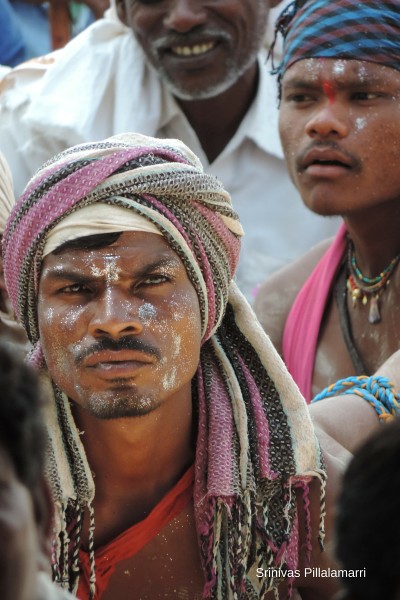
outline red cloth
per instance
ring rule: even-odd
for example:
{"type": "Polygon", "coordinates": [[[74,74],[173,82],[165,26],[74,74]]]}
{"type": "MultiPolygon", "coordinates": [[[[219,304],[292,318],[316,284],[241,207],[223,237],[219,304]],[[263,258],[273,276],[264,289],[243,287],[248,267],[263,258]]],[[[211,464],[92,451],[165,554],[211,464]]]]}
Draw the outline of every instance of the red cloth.
{"type": "Polygon", "coordinates": [[[345,224],[342,224],[333,242],[321,259],[299,292],[288,315],[285,325],[283,336],[283,358],[291,374],[307,402],[311,402],[312,386],[312,381],[318,340],[321,324],[326,305],[330,295],[337,271],[340,265],[346,248],[347,240],[345,224]]]}
{"type": "MultiPolygon", "coordinates": [[[[118,562],[132,556],[138,552],[187,506],[193,496],[194,466],[192,466],[166,495],[153,509],[147,517],[124,532],[108,544],[98,548],[95,552],[96,578],[96,589],[95,600],[99,600],[105,590],[118,562]]],[[[77,596],[80,600],[89,600],[89,588],[90,566],[89,554],[80,549],[80,560],[82,572],[80,578],[77,596]]]]}

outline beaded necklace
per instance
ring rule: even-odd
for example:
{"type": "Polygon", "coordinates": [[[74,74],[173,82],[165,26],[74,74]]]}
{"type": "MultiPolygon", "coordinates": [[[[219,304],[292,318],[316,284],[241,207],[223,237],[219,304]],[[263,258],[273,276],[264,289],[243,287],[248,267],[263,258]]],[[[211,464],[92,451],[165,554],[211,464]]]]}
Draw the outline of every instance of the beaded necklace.
{"type": "Polygon", "coordinates": [[[370,306],[368,319],[370,324],[375,324],[381,322],[381,316],[379,306],[379,301],[380,297],[390,282],[390,278],[400,259],[400,254],[393,258],[388,265],[378,276],[371,278],[364,275],[361,271],[357,264],[353,242],[349,241],[348,252],[348,261],[349,275],[347,281],[347,287],[352,299],[353,307],[355,307],[360,300],[365,306],[370,298],[370,306]]]}

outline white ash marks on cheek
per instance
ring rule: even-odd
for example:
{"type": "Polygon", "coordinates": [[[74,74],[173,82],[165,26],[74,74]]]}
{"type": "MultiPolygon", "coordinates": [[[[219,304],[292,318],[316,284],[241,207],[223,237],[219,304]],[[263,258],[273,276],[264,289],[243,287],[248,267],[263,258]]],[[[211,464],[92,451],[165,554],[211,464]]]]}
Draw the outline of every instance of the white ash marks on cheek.
{"type": "Polygon", "coordinates": [[[172,318],[176,323],[184,319],[190,324],[194,324],[196,321],[196,316],[192,310],[189,315],[188,313],[187,306],[191,304],[191,299],[187,295],[181,294],[178,299],[174,299],[170,300],[169,305],[170,309],[172,313],[172,318]]]}
{"type": "Polygon", "coordinates": [[[355,122],[355,125],[356,131],[361,131],[366,125],[366,118],[364,117],[358,117],[355,122]]]}
{"type": "Polygon", "coordinates": [[[83,347],[81,342],[79,341],[68,345],[67,348],[68,352],[76,359],[79,357],[82,352],[83,347]]]}
{"type": "Polygon", "coordinates": [[[83,309],[81,308],[71,308],[60,317],[59,320],[60,327],[64,330],[69,332],[72,329],[79,318],[81,313],[83,309]]]}
{"type": "Polygon", "coordinates": [[[142,321],[144,325],[149,325],[153,319],[157,316],[157,310],[153,304],[149,303],[145,303],[139,307],[138,314],[139,317],[142,321]]]}
{"type": "Polygon", "coordinates": [[[54,318],[54,310],[52,307],[48,307],[44,312],[44,317],[45,321],[49,323],[53,322],[54,318]]]}
{"type": "Polygon", "coordinates": [[[171,370],[163,377],[162,382],[163,387],[165,390],[169,390],[173,388],[175,384],[176,380],[177,369],[174,365],[171,370]]]}
{"type": "Polygon", "coordinates": [[[173,343],[173,352],[172,354],[173,358],[177,358],[179,356],[181,347],[181,337],[180,335],[176,335],[174,338],[173,343]]]}

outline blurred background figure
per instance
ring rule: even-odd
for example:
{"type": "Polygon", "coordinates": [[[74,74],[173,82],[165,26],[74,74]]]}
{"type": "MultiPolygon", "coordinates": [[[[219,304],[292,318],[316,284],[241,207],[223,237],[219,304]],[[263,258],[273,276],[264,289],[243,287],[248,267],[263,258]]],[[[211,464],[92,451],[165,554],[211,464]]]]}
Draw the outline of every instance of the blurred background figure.
{"type": "Polygon", "coordinates": [[[36,374],[30,368],[17,358],[0,341],[0,541],[0,600],[64,600],[73,599],[70,594],[57,588],[51,581],[50,572],[50,545],[49,540],[53,511],[48,488],[44,478],[45,435],[42,423],[41,402],[36,374]]]}
{"type": "Polygon", "coordinates": [[[0,0],[0,64],[13,67],[26,60],[27,56],[26,46],[23,34],[16,14],[8,0],[0,0]]]}
{"type": "Polygon", "coordinates": [[[42,2],[35,0],[0,0],[0,28],[1,32],[0,47],[0,64],[13,67],[28,59],[44,55],[56,49],[62,48],[69,40],[81,32],[89,25],[102,16],[109,5],[108,0],[84,0],[80,2],[74,2],[66,0],[51,0],[47,2],[42,2]]]}
{"type": "MultiPolygon", "coordinates": [[[[5,285],[3,271],[3,262],[0,252],[0,340],[6,345],[11,346],[12,352],[24,358],[30,347],[24,331],[20,324],[16,322],[8,297],[5,285]]],[[[7,163],[3,155],[0,152],[0,244],[2,239],[6,221],[15,201],[12,182],[12,177],[7,163]]]]}
{"type": "Polygon", "coordinates": [[[400,560],[400,515],[399,511],[400,477],[399,459],[400,451],[400,419],[397,420],[381,429],[362,445],[352,459],[344,476],[342,490],[338,501],[336,523],[336,552],[343,568],[349,570],[366,569],[366,577],[349,577],[343,580],[346,591],[340,600],[400,600],[400,572],[398,567],[400,560]]]}

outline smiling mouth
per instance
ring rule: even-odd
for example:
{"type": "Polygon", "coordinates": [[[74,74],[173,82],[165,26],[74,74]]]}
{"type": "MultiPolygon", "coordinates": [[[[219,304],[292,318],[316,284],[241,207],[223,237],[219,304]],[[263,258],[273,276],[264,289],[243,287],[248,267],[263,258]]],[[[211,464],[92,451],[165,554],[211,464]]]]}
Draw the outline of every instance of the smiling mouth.
{"type": "Polygon", "coordinates": [[[197,56],[202,55],[207,53],[215,47],[215,42],[206,43],[198,44],[191,46],[186,45],[184,46],[174,46],[170,48],[170,52],[175,55],[181,57],[186,57],[197,56]]]}

